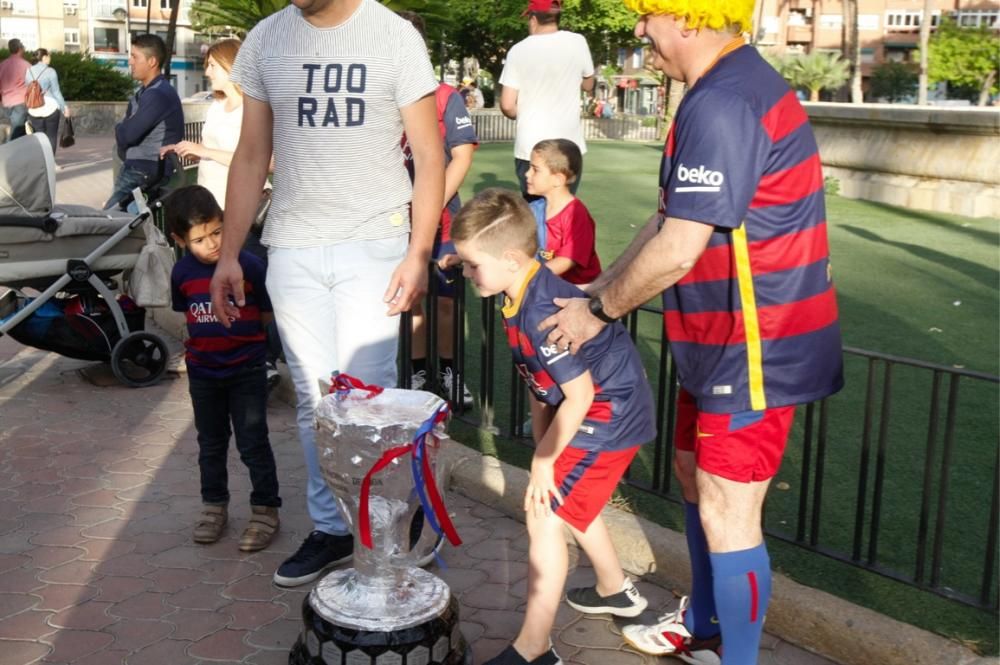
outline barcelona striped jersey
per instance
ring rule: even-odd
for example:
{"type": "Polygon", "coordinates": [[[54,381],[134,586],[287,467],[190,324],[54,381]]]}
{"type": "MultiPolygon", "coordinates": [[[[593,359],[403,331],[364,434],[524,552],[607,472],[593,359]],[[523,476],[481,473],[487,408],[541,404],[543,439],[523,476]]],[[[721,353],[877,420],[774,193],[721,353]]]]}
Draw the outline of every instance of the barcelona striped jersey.
{"type": "Polygon", "coordinates": [[[708,246],[691,271],[663,295],[665,326],[683,387],[695,397],[700,411],[730,413],[804,403],[828,396],[843,387],[842,358],[838,312],[830,265],[822,172],[817,146],[807,115],[791,89],[751,46],[741,46],[723,55],[686,94],[669,132],[660,169],[660,210],[664,216],[705,223],[715,227],[708,246]]]}
{"type": "Polygon", "coordinates": [[[238,258],[244,274],[245,305],[240,308],[240,315],[227,330],[218,320],[213,312],[209,288],[216,264],[204,264],[189,253],[174,265],[171,277],[173,310],[186,314],[188,338],[185,342],[187,367],[190,375],[200,378],[224,378],[234,374],[244,367],[264,364],[266,356],[266,332],[261,320],[261,312],[272,312],[272,306],[265,287],[265,265],[261,259],[242,250],[238,258]]]}
{"type": "Polygon", "coordinates": [[[583,292],[536,262],[533,270],[517,299],[508,299],[503,309],[503,322],[515,367],[538,401],[556,407],[564,400],[559,385],[573,380],[589,369],[596,396],[577,434],[569,445],[574,448],[601,451],[622,450],[651,441],[655,436],[655,412],[652,395],[639,355],[622,323],[607,325],[599,335],[585,345],[574,355],[546,342],[547,331],[538,332],[537,327],[542,320],[559,311],[552,298],[583,298],[583,292]]]}

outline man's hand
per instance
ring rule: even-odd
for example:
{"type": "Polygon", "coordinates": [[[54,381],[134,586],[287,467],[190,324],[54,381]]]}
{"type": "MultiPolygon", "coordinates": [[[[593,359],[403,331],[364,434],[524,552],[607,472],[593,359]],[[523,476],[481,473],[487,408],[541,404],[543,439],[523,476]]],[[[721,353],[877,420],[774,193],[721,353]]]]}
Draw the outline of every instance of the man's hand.
{"type": "Polygon", "coordinates": [[[536,458],[532,461],[530,477],[524,500],[524,512],[533,511],[536,518],[543,518],[551,513],[551,501],[554,497],[559,505],[563,504],[564,500],[555,483],[553,463],[549,462],[543,462],[536,458]]]}
{"type": "Polygon", "coordinates": [[[389,306],[386,316],[395,316],[402,312],[407,311],[427,293],[428,284],[427,263],[414,255],[408,253],[393,273],[383,299],[389,306]]]}
{"type": "Polygon", "coordinates": [[[562,350],[567,350],[575,355],[585,343],[599,334],[606,324],[592,315],[588,306],[588,299],[582,298],[567,299],[561,298],[556,298],[552,301],[563,310],[541,321],[538,326],[539,331],[549,330],[547,341],[562,350]]]}
{"type": "Polygon", "coordinates": [[[246,304],[243,286],[243,271],[237,259],[220,259],[216,266],[210,285],[210,292],[213,312],[220,323],[227,329],[231,327],[233,321],[239,318],[239,308],[246,304]]]}

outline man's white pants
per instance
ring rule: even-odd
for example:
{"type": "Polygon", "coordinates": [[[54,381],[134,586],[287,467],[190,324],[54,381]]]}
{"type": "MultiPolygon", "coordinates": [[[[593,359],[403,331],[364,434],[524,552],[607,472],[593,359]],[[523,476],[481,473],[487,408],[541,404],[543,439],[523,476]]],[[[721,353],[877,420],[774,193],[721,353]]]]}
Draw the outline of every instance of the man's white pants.
{"type": "Polygon", "coordinates": [[[355,241],[309,248],[269,248],[266,284],[297,396],[297,425],[308,471],[307,504],[315,529],[327,533],[348,534],[349,530],[339,511],[334,496],[322,478],[318,462],[313,421],[315,408],[321,397],[318,380],[328,380],[335,370],[354,376],[366,383],[395,388],[397,377],[397,352],[399,316],[386,316],[388,307],[383,298],[392,273],[407,252],[408,236],[401,236],[385,240],[355,241]]]}

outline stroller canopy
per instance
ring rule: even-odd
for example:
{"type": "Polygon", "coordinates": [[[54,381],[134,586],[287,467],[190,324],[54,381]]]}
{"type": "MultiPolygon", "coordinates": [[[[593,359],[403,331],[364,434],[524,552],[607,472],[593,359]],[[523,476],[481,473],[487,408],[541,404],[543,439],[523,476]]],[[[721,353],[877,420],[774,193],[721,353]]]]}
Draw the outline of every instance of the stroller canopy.
{"type": "Polygon", "coordinates": [[[51,145],[44,133],[40,132],[0,145],[0,215],[45,215],[52,209],[55,201],[55,164],[51,145]]]}

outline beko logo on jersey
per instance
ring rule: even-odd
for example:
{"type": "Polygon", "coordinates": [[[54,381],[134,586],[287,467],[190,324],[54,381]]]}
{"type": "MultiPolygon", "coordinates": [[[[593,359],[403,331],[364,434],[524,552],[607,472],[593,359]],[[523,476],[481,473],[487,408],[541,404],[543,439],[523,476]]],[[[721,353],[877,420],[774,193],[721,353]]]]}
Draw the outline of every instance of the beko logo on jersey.
{"type": "Polygon", "coordinates": [[[696,167],[690,168],[680,163],[677,169],[677,178],[679,182],[686,183],[691,183],[691,186],[679,186],[675,188],[674,192],[719,192],[724,181],[724,177],[721,172],[709,170],[702,165],[696,167]]]}
{"type": "Polygon", "coordinates": [[[467,116],[460,116],[455,118],[455,125],[457,129],[472,126],[472,122],[471,117],[467,116]]]}

